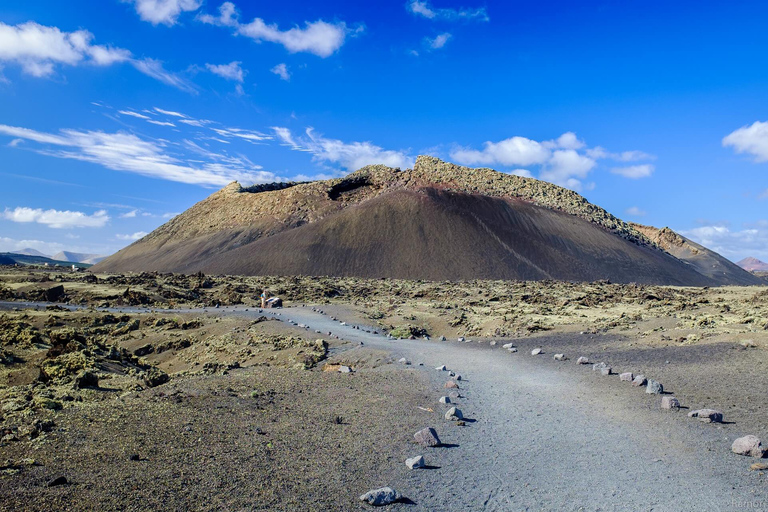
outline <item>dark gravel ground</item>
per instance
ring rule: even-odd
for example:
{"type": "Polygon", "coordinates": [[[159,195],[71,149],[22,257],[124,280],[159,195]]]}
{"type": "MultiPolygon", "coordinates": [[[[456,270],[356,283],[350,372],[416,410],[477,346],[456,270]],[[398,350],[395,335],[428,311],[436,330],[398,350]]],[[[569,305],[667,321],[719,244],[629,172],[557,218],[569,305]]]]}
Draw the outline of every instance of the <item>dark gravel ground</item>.
{"type": "Polygon", "coordinates": [[[398,474],[408,471],[402,461],[412,455],[412,434],[422,427],[425,414],[416,407],[434,401],[426,395],[425,373],[386,367],[350,374],[329,373],[260,367],[232,371],[229,375],[181,377],[164,386],[131,395],[119,400],[66,409],[56,419],[59,432],[37,447],[19,443],[2,448],[2,458],[33,457],[43,465],[27,468],[17,475],[0,478],[0,510],[18,510],[359,510],[358,496],[371,488],[385,485],[398,474]],[[70,484],[50,488],[45,485],[58,476],[65,476],[70,484]],[[134,453],[140,460],[129,460],[134,453]]]}

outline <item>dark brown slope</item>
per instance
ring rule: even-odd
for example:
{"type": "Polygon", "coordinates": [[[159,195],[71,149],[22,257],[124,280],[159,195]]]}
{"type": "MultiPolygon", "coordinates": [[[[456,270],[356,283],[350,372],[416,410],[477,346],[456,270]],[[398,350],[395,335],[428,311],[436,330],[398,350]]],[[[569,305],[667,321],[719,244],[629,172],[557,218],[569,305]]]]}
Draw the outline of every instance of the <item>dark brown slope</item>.
{"type": "Polygon", "coordinates": [[[717,285],[764,285],[764,281],[760,278],[749,272],[717,253],[675,232],[667,227],[660,229],[654,227],[637,224],[630,225],[643,234],[667,252],[690,265],[699,273],[709,278],[717,285]]]}
{"type": "Polygon", "coordinates": [[[623,282],[685,284],[705,285],[707,280],[675,259],[658,250],[636,245],[582,219],[517,200],[508,200],[426,188],[418,191],[394,191],[320,221],[256,241],[208,260],[201,268],[204,272],[279,275],[305,274],[441,280],[498,279],[540,280],[547,279],[587,281],[601,279],[623,282]]]}

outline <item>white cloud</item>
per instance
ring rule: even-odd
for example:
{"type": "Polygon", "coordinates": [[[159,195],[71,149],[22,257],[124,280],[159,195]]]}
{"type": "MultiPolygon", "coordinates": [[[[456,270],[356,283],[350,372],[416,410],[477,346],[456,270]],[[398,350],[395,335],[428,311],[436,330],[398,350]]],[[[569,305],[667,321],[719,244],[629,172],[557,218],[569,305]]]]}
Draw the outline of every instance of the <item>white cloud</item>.
{"type": "Polygon", "coordinates": [[[142,20],[152,23],[153,25],[164,24],[170,26],[174,25],[177,21],[179,15],[184,11],[196,11],[201,5],[201,0],[123,0],[123,1],[134,4],[136,12],[142,20]]]}
{"type": "Polygon", "coordinates": [[[485,8],[461,8],[457,9],[445,8],[436,8],[430,5],[429,1],[417,0],[412,0],[405,6],[409,12],[433,20],[441,19],[444,20],[473,20],[487,22],[489,19],[485,8]]]}
{"type": "Polygon", "coordinates": [[[450,33],[443,33],[438,35],[434,38],[425,38],[427,45],[432,49],[440,49],[444,47],[452,36],[450,33]]]}
{"type": "Polygon", "coordinates": [[[135,209],[130,211],[129,211],[120,215],[120,218],[134,218],[138,216],[139,210],[135,209]]]}
{"type": "Polygon", "coordinates": [[[162,62],[148,58],[135,60],[129,50],[107,46],[91,44],[94,35],[85,29],[72,32],[63,32],[59,28],[43,26],[33,22],[12,26],[0,22],[0,62],[10,62],[20,65],[23,72],[36,77],[47,77],[54,73],[57,65],[75,66],[81,64],[104,66],[125,62],[130,64],[140,72],[164,83],[191,93],[197,92],[191,84],[177,75],[163,69],[162,62]]]}
{"type": "Polygon", "coordinates": [[[563,149],[554,151],[551,157],[540,173],[540,178],[547,181],[579,191],[581,188],[581,182],[596,165],[596,161],[588,156],[580,154],[575,150],[571,149],[563,149]]]}
{"type": "Polygon", "coordinates": [[[190,117],[180,112],[165,110],[154,106],[153,110],[161,114],[181,118],[188,118],[190,117]]]}
{"type": "Polygon", "coordinates": [[[280,63],[272,68],[270,71],[275,74],[279,76],[282,80],[289,81],[291,76],[289,72],[285,63],[280,63]]]}
{"type": "Polygon", "coordinates": [[[130,116],[145,120],[149,120],[150,118],[149,117],[139,113],[133,111],[125,110],[119,110],[118,113],[124,115],[130,116]]]}
{"type": "Polygon", "coordinates": [[[587,145],[572,132],[566,132],[553,141],[546,141],[542,143],[545,147],[577,150],[583,148],[587,145]]]}
{"type": "Polygon", "coordinates": [[[140,231],[132,234],[116,234],[115,237],[116,239],[126,241],[135,241],[147,236],[147,232],[140,231]]]}
{"type": "Polygon", "coordinates": [[[2,215],[4,219],[19,223],[38,223],[53,228],[103,227],[110,219],[105,210],[100,210],[91,215],[86,214],[78,211],[61,211],[53,209],[46,210],[23,207],[18,207],[12,210],[6,208],[2,215]]]}
{"type": "Polygon", "coordinates": [[[752,256],[764,260],[768,259],[768,229],[765,222],[758,222],[745,229],[733,231],[728,226],[716,225],[701,226],[690,230],[684,230],[678,231],[683,235],[700,244],[732,260],[736,261],[747,256],[752,256]]]}
{"type": "Polygon", "coordinates": [[[255,18],[249,23],[241,25],[235,6],[230,2],[226,2],[219,7],[219,16],[203,15],[198,17],[201,22],[234,28],[236,34],[246,36],[258,42],[265,41],[280,44],[291,53],[306,52],[314,54],[324,58],[334,54],[344,43],[347,35],[360,32],[361,28],[350,30],[344,22],[330,23],[320,20],[312,22],[305,22],[305,28],[295,26],[287,30],[280,30],[277,24],[267,24],[262,18],[255,18]]]}
{"type": "Polygon", "coordinates": [[[161,61],[149,58],[138,60],[132,60],[131,63],[137,70],[146,75],[168,85],[192,94],[197,94],[197,90],[189,81],[174,73],[165,70],[161,61]]]}
{"type": "Polygon", "coordinates": [[[550,158],[551,152],[545,146],[538,142],[524,137],[516,136],[495,143],[490,141],[484,142],[484,150],[475,150],[467,148],[458,148],[450,153],[451,158],[458,163],[466,165],[482,164],[486,165],[499,164],[506,166],[520,165],[525,166],[544,163],[550,158]]]}
{"type": "Polygon", "coordinates": [[[648,160],[654,160],[657,158],[653,155],[649,154],[642,151],[632,150],[634,151],[625,151],[618,154],[611,156],[616,160],[626,162],[630,162],[648,160]]]}
{"type": "Polygon", "coordinates": [[[129,61],[132,53],[124,49],[91,44],[93,34],[83,29],[73,32],[63,32],[56,27],[46,27],[30,21],[19,25],[13,26],[0,22],[0,61],[11,62],[20,65],[24,73],[37,77],[45,77],[54,73],[56,65],[68,65],[73,66],[83,63],[99,66],[107,66],[115,63],[129,61]]]}
{"type": "MultiPolygon", "coordinates": [[[[498,142],[486,141],[482,150],[459,146],[450,152],[451,160],[464,165],[539,166],[539,178],[577,191],[593,188],[595,183],[584,184],[583,181],[596,166],[598,160],[608,158],[625,161],[640,159],[651,159],[656,158],[640,151],[629,151],[622,153],[611,153],[599,146],[588,148],[583,140],[579,139],[575,133],[567,132],[552,140],[538,141],[519,136],[515,136],[498,142]]],[[[635,178],[649,176],[654,170],[653,165],[647,164],[622,168],[614,168],[612,172],[635,178]]]]}
{"type": "Polygon", "coordinates": [[[238,61],[234,61],[227,64],[215,65],[206,63],[206,68],[211,72],[225,79],[243,83],[245,71],[241,67],[242,62],[238,61]]]}
{"type": "Polygon", "coordinates": [[[273,140],[272,136],[256,131],[229,127],[231,128],[212,128],[210,129],[222,137],[231,138],[238,138],[254,144],[263,143],[264,141],[273,140]]]}
{"type": "Polygon", "coordinates": [[[644,165],[639,165],[624,167],[615,167],[610,170],[610,172],[627,178],[634,179],[649,177],[652,175],[655,169],[654,165],[650,164],[642,164],[644,165]]]}
{"type": "Polygon", "coordinates": [[[165,121],[149,120],[146,122],[160,126],[175,127],[173,123],[165,121]]]}
{"type": "Polygon", "coordinates": [[[752,125],[739,128],[722,139],[722,143],[724,147],[733,147],[734,151],[739,154],[746,153],[751,154],[754,158],[755,162],[763,162],[768,161],[768,122],[755,121],[752,125]]]}
{"type": "Polygon", "coordinates": [[[286,145],[295,150],[311,152],[315,161],[326,161],[338,164],[344,169],[353,171],[365,166],[375,164],[382,164],[391,167],[408,168],[413,166],[415,159],[403,151],[386,150],[369,142],[356,142],[346,143],[340,140],[326,138],[314,133],[312,128],[306,129],[306,137],[294,138],[289,129],[282,127],[274,127],[273,129],[278,137],[286,145]]]}
{"type": "Polygon", "coordinates": [[[631,216],[645,216],[646,212],[638,207],[637,206],[633,206],[626,209],[625,213],[631,216]]]}
{"type": "Polygon", "coordinates": [[[49,146],[38,150],[39,153],[59,158],[73,159],[97,164],[113,170],[130,172],[149,177],[190,184],[209,186],[222,186],[234,180],[247,184],[280,181],[281,179],[272,173],[260,170],[260,168],[242,159],[234,160],[230,157],[220,157],[213,153],[209,153],[207,161],[202,161],[198,158],[186,160],[181,156],[176,156],[166,153],[167,143],[142,139],[133,134],[123,132],[111,133],[95,131],[61,130],[58,135],[50,134],[28,129],[0,124],[0,134],[34,141],[49,146]]]}

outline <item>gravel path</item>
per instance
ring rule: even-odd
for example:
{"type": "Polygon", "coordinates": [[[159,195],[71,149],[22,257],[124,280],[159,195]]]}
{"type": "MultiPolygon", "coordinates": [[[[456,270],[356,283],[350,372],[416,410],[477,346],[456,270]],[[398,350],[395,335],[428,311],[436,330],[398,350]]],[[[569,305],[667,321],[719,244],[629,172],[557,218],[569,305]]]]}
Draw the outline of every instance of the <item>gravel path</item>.
{"type": "MultiPolygon", "coordinates": [[[[457,404],[468,418],[476,420],[462,428],[442,419],[435,426],[443,443],[459,446],[424,450],[427,464],[441,468],[434,471],[411,471],[402,482],[380,482],[397,488],[422,510],[755,510],[768,509],[765,478],[747,470],[752,460],[730,453],[731,425],[705,425],[685,417],[685,412],[665,412],[643,406],[637,396],[645,392],[613,377],[602,377],[592,372],[590,366],[575,365],[576,354],[570,354],[570,361],[556,362],[549,353],[531,357],[530,352],[510,353],[496,345],[418,340],[391,340],[338,323],[308,308],[287,308],[280,311],[279,319],[290,319],[325,333],[330,331],[346,340],[362,342],[368,347],[390,350],[396,360],[403,356],[434,374],[434,380],[441,388],[449,373],[433,369],[442,364],[462,375],[461,394],[457,404]]],[[[433,407],[440,412],[450,406],[437,404],[437,395],[433,407]]],[[[422,453],[414,444],[414,455],[422,453]]]]}

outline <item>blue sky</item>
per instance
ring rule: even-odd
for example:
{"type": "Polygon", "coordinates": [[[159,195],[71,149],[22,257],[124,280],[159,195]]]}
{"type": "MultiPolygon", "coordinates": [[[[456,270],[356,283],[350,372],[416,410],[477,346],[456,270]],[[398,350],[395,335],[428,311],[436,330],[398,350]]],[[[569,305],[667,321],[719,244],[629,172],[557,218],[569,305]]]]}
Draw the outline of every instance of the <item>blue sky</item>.
{"type": "Polygon", "coordinates": [[[735,260],[751,255],[768,261],[768,67],[766,63],[768,8],[764,2],[739,2],[737,6],[711,2],[488,2],[447,0],[376,2],[264,2],[191,0],[5,1],[0,11],[0,251],[32,247],[50,254],[62,249],[101,254],[114,252],[234,179],[243,183],[341,176],[371,162],[407,168],[418,154],[429,154],[470,166],[484,166],[548,180],[571,188],[625,220],[673,228],[735,260]]]}

